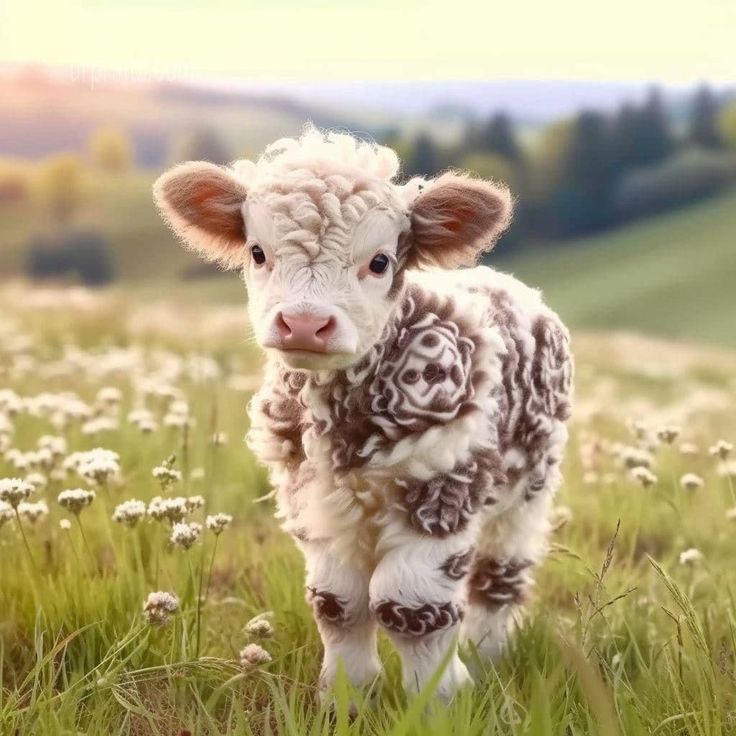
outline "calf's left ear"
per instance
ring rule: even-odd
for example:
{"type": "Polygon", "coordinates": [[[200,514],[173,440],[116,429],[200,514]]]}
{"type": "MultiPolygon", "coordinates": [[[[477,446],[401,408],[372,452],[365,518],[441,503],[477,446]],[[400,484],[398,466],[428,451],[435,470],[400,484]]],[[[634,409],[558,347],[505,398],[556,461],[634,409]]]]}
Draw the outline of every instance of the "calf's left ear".
{"type": "Polygon", "coordinates": [[[492,249],[497,239],[510,224],[512,213],[512,199],[508,188],[503,185],[448,172],[427,184],[415,200],[410,214],[411,222],[410,246],[405,263],[407,267],[439,266],[447,269],[475,265],[482,254],[492,249]]]}
{"type": "Polygon", "coordinates": [[[246,238],[242,209],[248,192],[232,170],[206,162],[187,162],[174,167],[160,177],[153,186],[154,199],[163,218],[185,246],[195,251],[207,260],[218,262],[227,267],[236,267],[242,263],[246,238]]]}

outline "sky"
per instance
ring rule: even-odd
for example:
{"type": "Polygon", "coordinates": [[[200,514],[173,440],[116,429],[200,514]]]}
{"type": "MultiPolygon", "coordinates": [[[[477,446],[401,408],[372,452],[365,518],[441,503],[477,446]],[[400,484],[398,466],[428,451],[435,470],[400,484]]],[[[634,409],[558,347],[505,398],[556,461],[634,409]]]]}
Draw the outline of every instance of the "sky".
{"type": "Polygon", "coordinates": [[[561,79],[654,81],[669,84],[688,84],[702,80],[736,82],[736,0],[619,0],[605,3],[593,0],[441,0],[208,0],[0,0],[0,64],[32,63],[132,77],[279,80],[419,79],[424,80],[482,79],[561,79]]]}

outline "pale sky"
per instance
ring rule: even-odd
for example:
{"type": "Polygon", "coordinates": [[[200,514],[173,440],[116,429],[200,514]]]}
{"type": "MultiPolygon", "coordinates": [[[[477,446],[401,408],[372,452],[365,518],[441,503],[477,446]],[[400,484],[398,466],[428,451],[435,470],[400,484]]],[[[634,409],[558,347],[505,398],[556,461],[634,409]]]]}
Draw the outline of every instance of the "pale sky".
{"type": "Polygon", "coordinates": [[[0,0],[0,63],[36,62],[53,66],[117,71],[127,75],[279,80],[406,79],[563,79],[655,81],[674,84],[703,80],[736,82],[736,0],[522,0],[261,0],[199,0],[0,0]]]}

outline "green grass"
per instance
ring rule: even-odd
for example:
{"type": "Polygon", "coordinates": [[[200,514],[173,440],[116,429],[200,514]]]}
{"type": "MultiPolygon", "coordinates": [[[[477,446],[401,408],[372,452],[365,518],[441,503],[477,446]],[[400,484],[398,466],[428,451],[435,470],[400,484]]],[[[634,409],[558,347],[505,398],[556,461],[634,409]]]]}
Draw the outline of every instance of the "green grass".
{"type": "MultiPolygon", "coordinates": [[[[321,648],[302,590],[303,567],[297,550],[273,520],[271,502],[251,503],[268,492],[267,480],[240,441],[246,429],[244,375],[257,385],[257,356],[230,311],[177,302],[155,309],[138,295],[102,294],[75,307],[67,296],[42,309],[31,293],[0,292],[0,388],[12,388],[22,397],[73,392],[91,404],[102,385],[123,390],[120,428],[92,437],[83,435],[77,421],[57,430],[44,413],[23,411],[12,418],[11,447],[30,450],[42,434],[63,434],[72,450],[103,446],[121,453],[122,482],[98,489],[97,499],[80,517],[88,548],[77,525],[63,532],[58,521],[67,515],[54,500],[61,489],[82,484],[74,475],[53,481],[35,496],[47,499],[51,514],[34,525],[22,522],[30,554],[13,519],[0,527],[0,734],[67,734],[245,734],[419,736],[514,734],[653,734],[664,736],[728,734],[736,727],[736,614],[733,557],[734,523],[724,515],[735,502],[706,447],[720,437],[735,437],[734,354],[623,339],[577,335],[578,405],[559,503],[569,507],[573,518],[553,536],[553,548],[540,573],[535,598],[507,656],[481,676],[475,690],[461,693],[448,708],[433,702],[431,689],[409,703],[401,692],[398,658],[386,640],[380,643],[387,674],[373,696],[352,692],[343,680],[336,686],[334,712],[320,706],[315,692],[321,648]],[[168,527],[154,521],[130,530],[109,521],[113,506],[129,497],[148,499],[160,492],[150,470],[173,452],[185,477],[169,494],[203,494],[207,513],[231,512],[235,523],[219,538],[212,577],[206,575],[215,537],[209,534],[188,553],[167,546],[168,527]],[[653,465],[660,482],[645,491],[615,461],[612,442],[634,443],[624,424],[629,416],[642,416],[654,429],[663,421],[683,421],[683,439],[699,443],[700,454],[685,458],[673,447],[658,447],[653,465]],[[139,381],[142,376],[164,376],[186,396],[196,423],[189,433],[164,428],[145,436],[125,421],[128,410],[142,401],[139,381]],[[275,635],[261,642],[274,661],[247,671],[238,663],[238,652],[249,640],[242,627],[252,616],[271,610],[275,635]],[[140,611],[147,592],[159,589],[176,591],[183,603],[169,628],[150,629],[140,611]],[[196,383],[189,358],[194,352],[215,358],[222,374],[196,383]],[[701,474],[706,487],[689,495],[676,484],[685,471],[701,474]],[[197,657],[197,580],[203,565],[207,596],[200,609],[201,641],[197,657]],[[703,552],[701,565],[679,565],[678,553],[692,546],[703,552]],[[215,447],[208,441],[215,430],[228,433],[228,443],[215,447]],[[349,700],[362,704],[356,721],[348,718],[349,700]],[[122,356],[115,346],[137,351],[122,356]]],[[[160,420],[167,401],[149,396],[145,402],[160,420]]],[[[8,457],[0,462],[0,477],[18,475],[8,457]]]]}
{"type": "Polygon", "coordinates": [[[736,332],[733,321],[736,281],[736,191],[718,198],[671,213],[623,227],[613,232],[553,247],[549,245],[501,263],[501,268],[512,271],[522,280],[542,288],[548,300],[572,326],[600,329],[624,329],[703,343],[712,342],[736,346],[736,332]]]}

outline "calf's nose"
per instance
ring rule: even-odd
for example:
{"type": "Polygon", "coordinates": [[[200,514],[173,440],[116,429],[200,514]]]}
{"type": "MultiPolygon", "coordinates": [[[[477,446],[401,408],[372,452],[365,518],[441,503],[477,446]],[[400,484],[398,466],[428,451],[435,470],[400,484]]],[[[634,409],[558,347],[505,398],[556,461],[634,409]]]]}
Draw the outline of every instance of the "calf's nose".
{"type": "Polygon", "coordinates": [[[328,339],[334,334],[336,327],[335,317],[318,317],[305,313],[287,313],[279,312],[276,318],[276,328],[279,336],[280,348],[286,350],[303,350],[315,352],[326,352],[328,339]]]}

